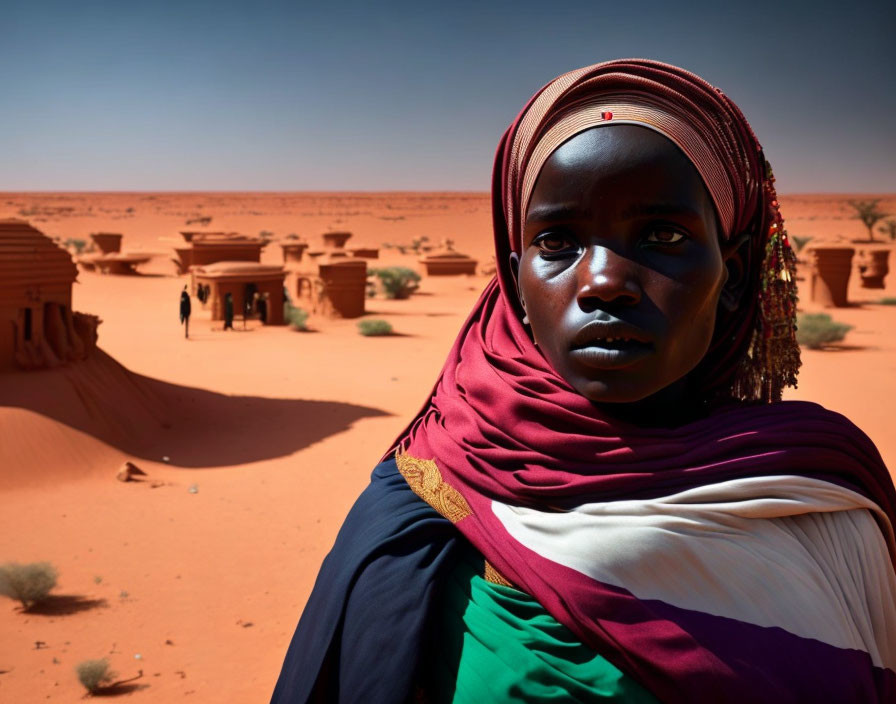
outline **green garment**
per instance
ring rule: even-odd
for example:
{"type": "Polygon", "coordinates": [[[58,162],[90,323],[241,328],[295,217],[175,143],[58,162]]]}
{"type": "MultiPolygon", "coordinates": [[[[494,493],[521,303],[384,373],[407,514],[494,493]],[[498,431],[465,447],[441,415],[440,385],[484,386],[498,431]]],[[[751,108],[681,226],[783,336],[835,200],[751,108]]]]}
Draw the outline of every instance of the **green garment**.
{"type": "Polygon", "coordinates": [[[425,690],[427,700],[435,704],[503,704],[511,702],[598,702],[657,703],[655,697],[608,661],[580,642],[572,632],[553,618],[534,598],[516,589],[488,582],[481,575],[483,564],[480,557],[479,564],[461,561],[442,588],[438,605],[439,614],[424,666],[428,672],[425,690]]]}

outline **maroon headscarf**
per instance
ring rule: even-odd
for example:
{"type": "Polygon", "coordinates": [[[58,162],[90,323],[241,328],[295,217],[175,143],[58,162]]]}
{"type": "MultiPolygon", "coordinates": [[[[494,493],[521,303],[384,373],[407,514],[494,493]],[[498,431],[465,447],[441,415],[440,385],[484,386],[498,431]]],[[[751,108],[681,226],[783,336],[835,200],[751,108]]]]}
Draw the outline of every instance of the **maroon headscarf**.
{"type": "MultiPolygon", "coordinates": [[[[393,447],[437,469],[424,497],[455,522],[461,532],[507,580],[531,594],[584,641],[658,692],[668,694],[680,685],[676,699],[699,684],[672,665],[662,670],[664,639],[644,645],[642,632],[633,641],[625,624],[585,623],[570,597],[540,574],[494,528],[485,515],[489,501],[542,508],[665,495],[695,486],[744,477],[799,474],[844,485],[874,500],[896,525],[896,492],[872,441],[845,418],[808,402],[769,402],[796,370],[792,358],[779,360],[788,369],[774,369],[775,360],[763,360],[764,370],[743,361],[761,357],[756,344],[774,337],[781,300],[770,301],[776,285],[792,286],[792,266],[764,156],[743,115],[722,93],[691,73],[650,60],[623,60],[583,68],[555,79],[534,97],[504,135],[496,153],[492,197],[498,277],[489,284],[459,334],[427,403],[393,447]],[[520,223],[538,171],[553,150],[576,133],[603,124],[643,124],[671,138],[694,163],[713,199],[724,238],[749,235],[750,284],[746,303],[736,315],[719,319],[712,347],[697,371],[708,394],[723,392],[731,399],[706,417],[674,429],[637,427],[606,416],[557,374],[535,346],[524,325],[509,264],[510,252],[520,252],[520,223]]],[[[686,648],[677,634],[674,648],[686,648]]]]}

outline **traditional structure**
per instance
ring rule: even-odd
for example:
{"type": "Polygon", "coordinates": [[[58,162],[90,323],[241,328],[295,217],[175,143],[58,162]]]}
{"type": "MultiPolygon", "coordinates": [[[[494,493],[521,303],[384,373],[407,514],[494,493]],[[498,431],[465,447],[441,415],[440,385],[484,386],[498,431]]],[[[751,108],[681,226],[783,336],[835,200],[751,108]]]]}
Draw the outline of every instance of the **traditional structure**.
{"type": "Polygon", "coordinates": [[[304,251],[308,248],[308,243],[297,240],[286,240],[279,243],[282,250],[283,260],[284,266],[290,267],[301,264],[304,251]]]}
{"type": "Polygon", "coordinates": [[[90,237],[103,254],[117,253],[121,251],[121,246],[122,234],[118,233],[91,233],[90,237]]]}
{"type": "Polygon", "coordinates": [[[858,268],[860,275],[863,288],[878,289],[882,289],[886,287],[884,281],[889,271],[889,262],[890,249],[886,247],[866,250],[860,250],[858,268]]]}
{"type": "Polygon", "coordinates": [[[267,245],[267,240],[241,235],[236,233],[184,231],[180,233],[189,246],[175,249],[178,256],[174,261],[180,273],[188,273],[191,266],[203,266],[224,261],[247,262],[260,262],[261,250],[267,245]]]}
{"type": "Polygon", "coordinates": [[[77,276],[77,269],[70,254],[24,220],[0,220],[0,371],[22,368],[29,369],[51,367],[67,361],[85,358],[96,347],[98,317],[71,311],[72,286],[77,276]]]}
{"type": "Polygon", "coordinates": [[[446,275],[454,275],[475,274],[478,261],[466,255],[450,250],[436,253],[433,253],[419,260],[426,270],[426,274],[431,276],[446,275]]]}
{"type": "Polygon", "coordinates": [[[379,259],[379,249],[371,247],[356,247],[348,250],[353,257],[365,259],[379,259]]]}
{"type": "Polygon", "coordinates": [[[204,305],[211,306],[211,320],[224,320],[225,298],[228,292],[232,295],[235,315],[240,316],[247,303],[255,310],[256,295],[265,299],[266,319],[262,321],[267,324],[279,325],[284,324],[284,279],[286,272],[282,266],[260,264],[255,261],[222,261],[205,266],[192,268],[192,291],[195,296],[200,285],[208,287],[208,297],[204,305]]]}
{"type": "Polygon", "coordinates": [[[137,274],[136,267],[140,265],[148,262],[152,259],[152,255],[142,254],[127,254],[115,252],[103,255],[92,259],[90,263],[102,273],[106,274],[129,275],[137,274]]]}
{"type": "Polygon", "coordinates": [[[844,307],[848,305],[847,297],[848,285],[851,273],[853,256],[856,250],[851,247],[818,246],[810,248],[811,262],[810,299],[826,307],[844,307]]]}
{"type": "Polygon", "coordinates": [[[338,231],[324,232],[322,236],[323,238],[325,247],[337,249],[340,249],[344,248],[346,243],[352,236],[351,232],[338,231]]]}
{"type": "Polygon", "coordinates": [[[314,261],[317,266],[317,273],[307,272],[298,274],[295,280],[295,289],[300,306],[308,309],[313,313],[335,317],[352,318],[364,315],[367,286],[367,262],[362,259],[326,256],[314,261]]]}

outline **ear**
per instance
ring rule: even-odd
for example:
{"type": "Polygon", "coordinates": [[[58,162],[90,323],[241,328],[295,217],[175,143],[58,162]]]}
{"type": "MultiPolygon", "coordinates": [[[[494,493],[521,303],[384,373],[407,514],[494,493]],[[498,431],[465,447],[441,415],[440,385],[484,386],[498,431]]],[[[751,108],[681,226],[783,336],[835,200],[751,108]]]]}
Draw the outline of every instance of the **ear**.
{"type": "MultiPolygon", "coordinates": [[[[520,256],[515,252],[511,252],[509,258],[510,271],[513,278],[518,298],[525,315],[526,311],[526,305],[521,292],[519,276],[520,256]]],[[[523,319],[524,324],[528,324],[528,319],[526,314],[523,319]]]]}
{"type": "Polygon", "coordinates": [[[727,312],[734,312],[740,307],[748,282],[748,273],[750,269],[750,248],[751,238],[749,233],[742,233],[723,244],[722,249],[723,260],[727,273],[727,277],[720,296],[720,305],[727,312]]]}

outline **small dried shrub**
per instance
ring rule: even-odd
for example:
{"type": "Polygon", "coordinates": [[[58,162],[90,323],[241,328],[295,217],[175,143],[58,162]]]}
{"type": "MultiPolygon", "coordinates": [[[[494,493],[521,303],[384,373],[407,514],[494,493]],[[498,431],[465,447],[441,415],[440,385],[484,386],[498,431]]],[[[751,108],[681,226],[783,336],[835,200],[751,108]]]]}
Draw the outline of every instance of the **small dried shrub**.
{"type": "Polygon", "coordinates": [[[308,312],[301,308],[292,305],[287,302],[284,305],[284,316],[288,324],[296,331],[307,331],[307,324],[308,312]]]}
{"type": "Polygon", "coordinates": [[[801,252],[804,248],[814,237],[808,236],[792,236],[791,239],[794,244],[794,248],[797,253],[801,252]]]}
{"type": "Polygon", "coordinates": [[[887,297],[880,299],[879,303],[882,305],[896,306],[896,297],[887,297]]]}
{"type": "Polygon", "coordinates": [[[412,269],[405,267],[387,267],[370,270],[370,274],[379,278],[382,289],[386,298],[393,299],[407,299],[419,287],[420,275],[412,269]]]}
{"type": "Polygon", "coordinates": [[[393,331],[392,325],[388,321],[380,319],[367,319],[359,322],[358,326],[360,334],[366,336],[383,336],[390,335],[393,331]]]}
{"type": "Polygon", "coordinates": [[[111,682],[115,675],[109,669],[109,662],[104,658],[83,661],[74,667],[80,682],[87,690],[92,695],[102,688],[103,685],[111,682]]]}
{"type": "Polygon", "coordinates": [[[797,326],[797,340],[801,346],[811,349],[820,349],[831,343],[843,340],[846,334],[853,326],[833,321],[830,315],[822,313],[810,314],[798,315],[797,326]]]}
{"type": "Polygon", "coordinates": [[[46,599],[52,589],[56,586],[58,573],[54,566],[47,562],[26,563],[28,564],[8,563],[0,566],[0,594],[19,601],[26,610],[46,599]]]}
{"type": "Polygon", "coordinates": [[[74,249],[76,255],[79,255],[83,253],[87,245],[86,240],[72,238],[68,238],[64,241],[63,245],[66,249],[70,250],[74,249]]]}

